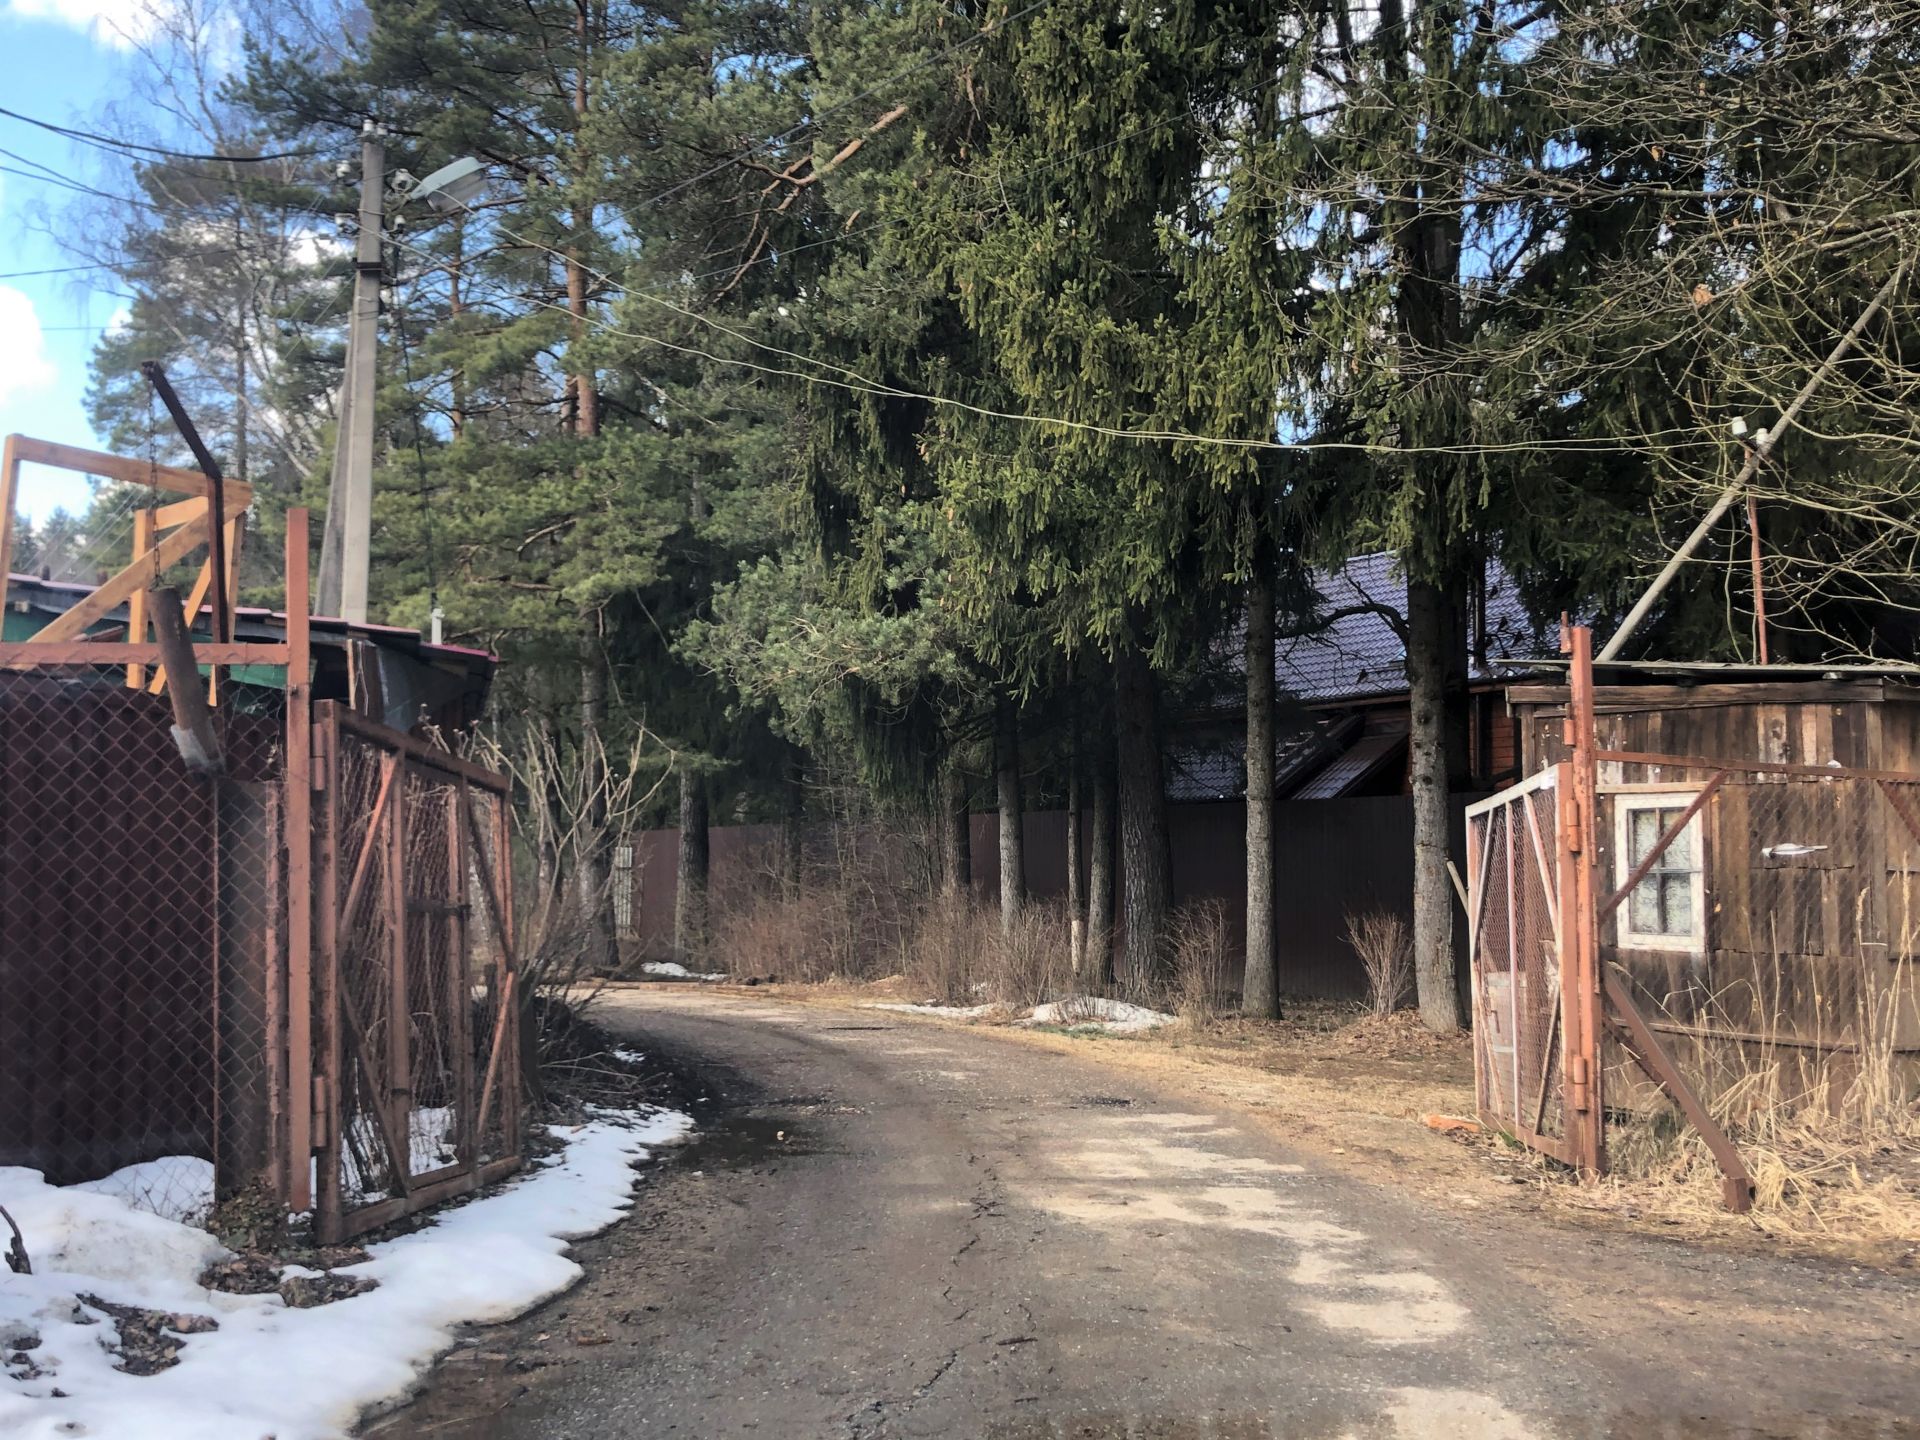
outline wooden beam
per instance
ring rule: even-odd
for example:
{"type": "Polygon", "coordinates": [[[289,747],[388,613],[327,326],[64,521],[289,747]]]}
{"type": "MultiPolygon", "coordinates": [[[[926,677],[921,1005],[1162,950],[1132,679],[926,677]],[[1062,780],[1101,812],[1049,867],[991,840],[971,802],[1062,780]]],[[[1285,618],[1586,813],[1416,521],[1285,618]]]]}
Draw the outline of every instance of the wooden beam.
{"type": "MultiPolygon", "coordinates": [[[[133,484],[147,485],[162,491],[211,498],[212,482],[199,471],[144,461],[18,435],[7,437],[17,461],[34,463],[133,484]]],[[[252,487],[239,482],[227,482],[224,487],[228,503],[239,497],[243,508],[252,503],[252,487]]]]}
{"type": "MultiPolygon", "coordinates": [[[[374,742],[384,748],[400,751],[420,764],[440,770],[449,776],[464,778],[481,788],[500,795],[511,794],[511,781],[505,776],[453,755],[413,736],[381,724],[341,705],[337,713],[339,723],[342,727],[374,742]]],[[[337,706],[340,702],[326,702],[337,706]]]]}
{"type": "MultiPolygon", "coordinates": [[[[133,517],[132,554],[135,560],[153,547],[156,527],[153,512],[137,508],[133,517]]],[[[129,599],[129,619],[126,638],[129,643],[143,643],[147,637],[147,591],[136,591],[129,599]]],[[[147,682],[146,667],[136,662],[129,662],[126,673],[126,684],[129,689],[143,689],[147,682]]]]}
{"type": "Polygon", "coordinates": [[[1669,1094],[1706,1143],[1724,1175],[1723,1197],[1729,1209],[1742,1214],[1751,1208],[1753,1189],[1751,1177],[1737,1148],[1717,1124],[1640,1011],[1616,966],[1603,966],[1603,985],[1615,1014],[1609,1019],[1619,1039],[1642,1070],[1669,1094]]]}
{"type": "Polygon", "coordinates": [[[150,552],[108,580],[30,639],[27,644],[47,644],[74,639],[137,591],[151,587],[175,564],[207,540],[207,523],[203,519],[184,526],[158,542],[150,552]]]}
{"type": "Polygon", "coordinates": [[[12,560],[19,460],[17,453],[18,437],[10,434],[0,446],[0,618],[6,613],[7,593],[12,560]]]}
{"type": "MultiPolygon", "coordinates": [[[[205,498],[193,498],[169,503],[154,510],[156,530],[166,530],[208,513],[210,509],[210,500],[205,498]]],[[[225,497],[224,507],[228,520],[245,513],[248,507],[238,503],[230,492],[225,497]]]]}
{"type": "Polygon", "coordinates": [[[216,776],[224,772],[224,760],[204,693],[197,684],[198,670],[178,592],[170,587],[154,589],[150,595],[153,625],[163,656],[163,669],[170,679],[168,690],[174,716],[174,739],[189,770],[200,776],[216,776]]]}
{"type": "MultiPolygon", "coordinates": [[[[45,644],[30,640],[0,644],[0,669],[11,670],[67,666],[140,664],[155,665],[163,662],[160,645],[150,642],[138,644],[74,641],[45,644]]],[[[197,664],[248,665],[288,664],[289,648],[286,644],[241,642],[218,645],[203,642],[194,646],[197,664]]]]}

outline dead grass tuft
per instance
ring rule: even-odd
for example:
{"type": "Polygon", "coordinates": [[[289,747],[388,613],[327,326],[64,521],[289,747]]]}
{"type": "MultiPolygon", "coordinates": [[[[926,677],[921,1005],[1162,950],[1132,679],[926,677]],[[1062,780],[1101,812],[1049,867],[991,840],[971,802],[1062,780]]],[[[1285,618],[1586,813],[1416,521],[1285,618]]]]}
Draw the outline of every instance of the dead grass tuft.
{"type": "Polygon", "coordinates": [[[1360,960],[1366,984],[1369,1008],[1375,1016],[1387,1017],[1412,1002],[1414,991],[1413,945],[1410,930],[1404,919],[1393,912],[1376,910],[1363,912],[1349,911],[1345,917],[1346,940],[1360,960]]]}

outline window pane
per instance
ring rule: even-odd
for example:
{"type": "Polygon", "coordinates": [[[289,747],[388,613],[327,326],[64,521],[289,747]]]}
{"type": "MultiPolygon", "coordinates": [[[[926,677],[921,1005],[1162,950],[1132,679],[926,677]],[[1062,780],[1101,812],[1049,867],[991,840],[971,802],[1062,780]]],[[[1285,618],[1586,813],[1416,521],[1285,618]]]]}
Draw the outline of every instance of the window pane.
{"type": "Polygon", "coordinates": [[[1663,933],[1660,923],[1659,905],[1660,901],[1659,882],[1656,878],[1648,878],[1635,887],[1629,899],[1630,915],[1630,930],[1643,934],[1656,934],[1663,933]]]}
{"type": "Polygon", "coordinates": [[[1692,931],[1692,904],[1694,877],[1690,874],[1667,875],[1660,880],[1662,896],[1663,933],[1673,935],[1689,935],[1692,931]]]}
{"type": "Polygon", "coordinates": [[[1630,811],[1629,868],[1636,866],[1647,856],[1661,831],[1658,811],[1642,808],[1630,811]]]}
{"type": "MultiPolygon", "coordinates": [[[[1661,869],[1692,869],[1695,863],[1693,852],[1695,826],[1689,824],[1662,854],[1659,863],[1661,869]]],[[[1684,813],[1683,807],[1660,811],[1660,824],[1662,833],[1684,813]]]]}

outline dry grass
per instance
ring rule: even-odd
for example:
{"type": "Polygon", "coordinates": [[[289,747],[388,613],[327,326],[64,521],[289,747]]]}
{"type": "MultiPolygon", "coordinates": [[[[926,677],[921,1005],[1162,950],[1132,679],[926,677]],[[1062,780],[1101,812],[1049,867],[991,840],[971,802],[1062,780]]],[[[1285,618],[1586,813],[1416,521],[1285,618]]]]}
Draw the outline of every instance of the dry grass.
{"type": "Polygon", "coordinates": [[[1375,1016],[1387,1017],[1412,1002],[1414,991],[1413,941],[1407,923],[1395,912],[1377,911],[1348,912],[1345,918],[1346,939],[1360,961],[1366,983],[1369,1007],[1375,1016]]]}
{"type": "MultiPolygon", "coordinates": [[[[1920,1232],[1920,1058],[1900,1053],[1901,1018],[1914,1004],[1913,978],[1904,966],[1889,982],[1869,969],[1887,962],[1870,959],[1849,1004],[1818,1003],[1815,1032],[1833,1037],[1829,1048],[1810,1048],[1783,1031],[1777,996],[1764,1012],[1775,1018],[1751,1040],[1668,1034],[1662,1037],[1709,1110],[1740,1149],[1756,1189],[1749,1224],[1773,1238],[1864,1247],[1867,1251],[1914,1247],[1920,1232]]],[[[1639,1207],[1681,1223],[1724,1222],[1718,1170],[1703,1140],[1650,1088],[1629,1059],[1610,1053],[1606,1077],[1611,1114],[1607,1137],[1611,1173],[1598,1197],[1605,1203],[1639,1207]]],[[[1730,997],[1715,996],[1691,1020],[1700,1028],[1729,1029],[1730,997]]]]}
{"type": "Polygon", "coordinates": [[[1180,909],[1171,928],[1171,971],[1169,1008],[1193,1026],[1205,1026],[1220,1020],[1233,1006],[1231,935],[1225,906],[1219,901],[1207,901],[1180,909]]]}

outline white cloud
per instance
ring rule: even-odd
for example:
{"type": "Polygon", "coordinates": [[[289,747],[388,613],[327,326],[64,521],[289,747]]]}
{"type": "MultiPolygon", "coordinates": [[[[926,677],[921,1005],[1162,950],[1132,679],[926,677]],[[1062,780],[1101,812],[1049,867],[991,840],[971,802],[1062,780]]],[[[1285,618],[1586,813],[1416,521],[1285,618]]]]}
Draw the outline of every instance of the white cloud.
{"type": "Polygon", "coordinates": [[[17,289],[0,286],[0,403],[6,403],[19,395],[50,388],[58,378],[57,368],[46,353],[44,336],[38,316],[29,297],[17,289]]]}
{"type": "Polygon", "coordinates": [[[121,48],[152,35],[159,25],[161,0],[0,0],[0,12],[23,18],[55,21],[83,30],[97,42],[121,48]]]}

